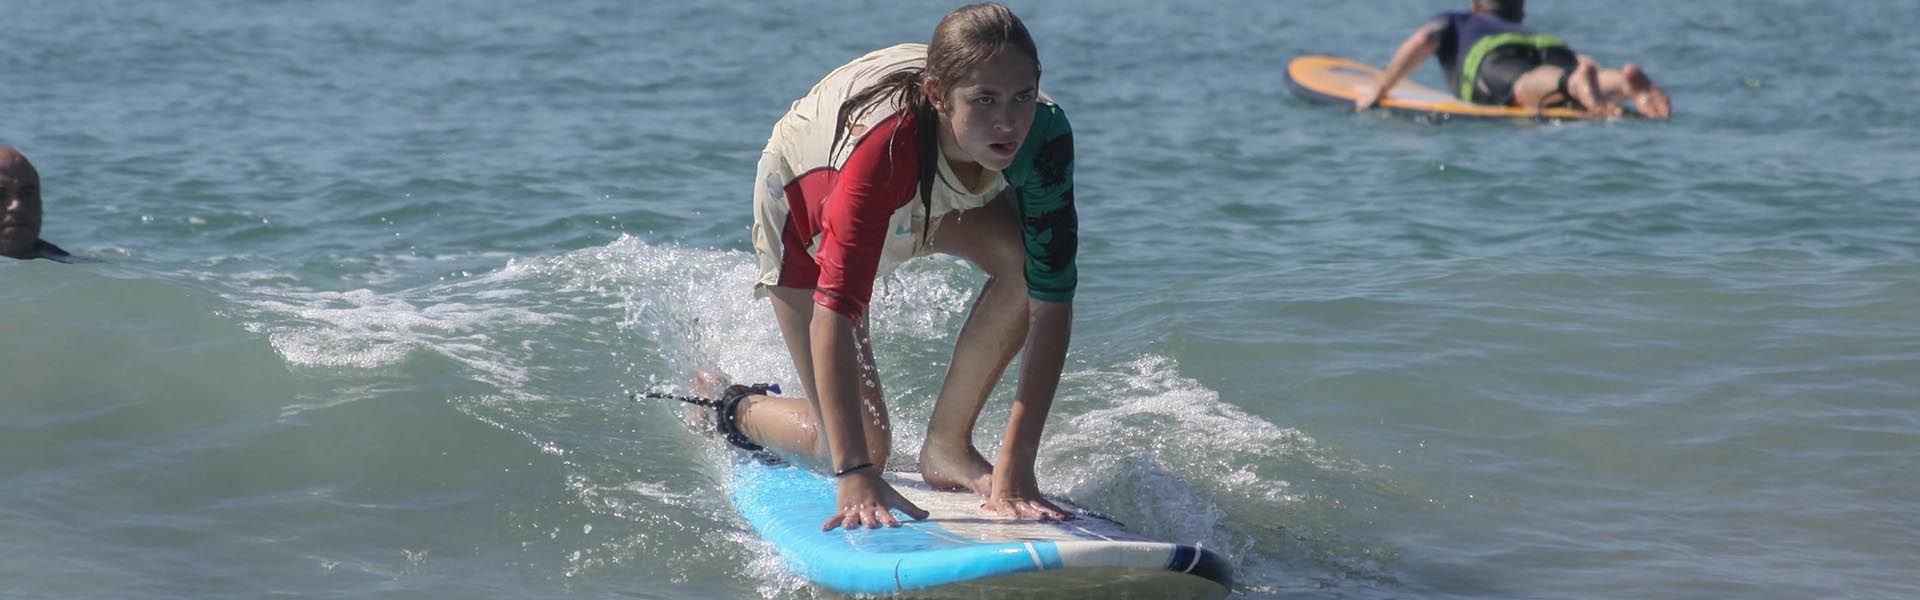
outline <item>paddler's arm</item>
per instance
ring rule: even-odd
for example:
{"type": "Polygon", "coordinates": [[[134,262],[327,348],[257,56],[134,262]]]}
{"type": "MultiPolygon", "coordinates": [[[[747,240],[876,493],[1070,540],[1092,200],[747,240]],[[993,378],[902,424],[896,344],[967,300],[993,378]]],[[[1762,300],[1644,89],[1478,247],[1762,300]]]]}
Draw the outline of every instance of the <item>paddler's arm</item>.
{"type": "Polygon", "coordinates": [[[1440,33],[1445,24],[1439,21],[1427,24],[1414,32],[1400,47],[1390,61],[1379,85],[1356,100],[1355,104],[1356,110],[1364,110],[1377,106],[1393,87],[1406,78],[1437,50],[1441,42],[1440,33]]]}
{"type": "Polygon", "coordinates": [[[993,493],[985,507],[990,511],[1031,519],[1065,520],[1073,518],[1073,514],[1047,501],[1040,493],[1035,472],[1035,464],[1043,430],[1063,372],[1070,339],[1073,310],[1072,301],[1054,302],[1029,299],[1030,317],[1027,339],[1023,347],[1020,371],[1012,412],[992,477],[993,493]]]}
{"type": "Polygon", "coordinates": [[[898,509],[914,519],[925,519],[929,514],[904,498],[881,478],[882,465],[875,465],[870,461],[861,416],[859,353],[852,318],[821,304],[815,304],[810,330],[811,346],[823,428],[829,447],[828,467],[837,484],[837,510],[823,525],[822,529],[891,526],[900,525],[889,509],[898,509]]]}

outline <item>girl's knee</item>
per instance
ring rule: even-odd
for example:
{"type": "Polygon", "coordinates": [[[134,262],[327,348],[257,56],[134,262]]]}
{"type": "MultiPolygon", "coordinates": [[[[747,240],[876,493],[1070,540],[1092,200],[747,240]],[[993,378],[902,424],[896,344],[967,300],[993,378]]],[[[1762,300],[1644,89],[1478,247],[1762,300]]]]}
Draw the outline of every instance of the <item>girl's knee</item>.
{"type": "Polygon", "coordinates": [[[1016,235],[1009,240],[1005,240],[988,248],[983,248],[976,262],[977,266],[983,270],[988,277],[1006,282],[1017,282],[1024,287],[1025,249],[1023,243],[1016,235]]]}
{"type": "Polygon", "coordinates": [[[1012,276],[999,279],[996,285],[1004,286],[1003,293],[1011,302],[1024,306],[1025,302],[1029,295],[1024,273],[1020,272],[1012,276]]]}

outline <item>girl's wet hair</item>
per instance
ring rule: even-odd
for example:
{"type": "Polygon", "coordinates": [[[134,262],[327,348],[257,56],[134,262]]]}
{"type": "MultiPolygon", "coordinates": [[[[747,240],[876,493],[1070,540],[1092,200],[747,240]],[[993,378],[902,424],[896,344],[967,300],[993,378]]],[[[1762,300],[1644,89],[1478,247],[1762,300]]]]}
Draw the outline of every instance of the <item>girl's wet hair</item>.
{"type": "MultiPolygon", "coordinates": [[[[946,15],[935,28],[929,47],[924,68],[909,68],[889,74],[873,85],[853,95],[839,107],[832,149],[836,153],[847,140],[848,127],[878,107],[899,107],[912,112],[919,135],[921,161],[920,192],[926,220],[931,218],[931,188],[937,157],[937,119],[930,97],[921,91],[922,78],[933,79],[933,92],[944,98],[957,82],[969,75],[973,70],[1011,48],[1032,59],[1036,80],[1041,70],[1036,47],[1024,23],[1007,7],[998,3],[987,2],[966,5],[946,15]]],[[[922,245],[926,243],[927,223],[923,222],[922,245]]]]}
{"type": "Polygon", "coordinates": [[[836,124],[835,147],[843,142],[848,126],[879,106],[897,106],[914,111],[916,117],[932,115],[932,100],[920,90],[920,81],[924,78],[934,79],[934,92],[944,97],[953,86],[979,65],[992,59],[1011,46],[1033,61],[1036,77],[1040,71],[1037,49],[1024,23],[1005,5],[990,2],[966,5],[946,15],[937,26],[928,47],[925,67],[906,69],[890,74],[875,84],[851,96],[840,108],[836,124]]]}
{"type": "Polygon", "coordinates": [[[1482,12],[1512,23],[1520,23],[1525,17],[1525,0],[1474,0],[1474,6],[1482,12]]]}

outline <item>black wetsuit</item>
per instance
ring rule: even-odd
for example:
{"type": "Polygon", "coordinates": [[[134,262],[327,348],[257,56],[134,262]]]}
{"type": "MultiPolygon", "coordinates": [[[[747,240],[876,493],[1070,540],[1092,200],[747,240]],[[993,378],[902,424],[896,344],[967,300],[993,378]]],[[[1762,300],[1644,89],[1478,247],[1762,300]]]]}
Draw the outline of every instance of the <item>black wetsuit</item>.
{"type": "Polygon", "coordinates": [[[44,240],[36,240],[32,254],[21,260],[44,259],[68,264],[99,261],[82,257],[76,257],[56,245],[44,240]]]}
{"type": "Polygon", "coordinates": [[[1560,80],[1558,93],[1566,104],[1574,102],[1565,90],[1568,77],[1578,63],[1578,57],[1568,46],[1553,36],[1536,33],[1527,27],[1493,17],[1460,11],[1449,11],[1436,14],[1435,22],[1440,25],[1440,43],[1436,56],[1447,76],[1450,90],[1464,100],[1482,104],[1509,105],[1515,102],[1513,86],[1521,76],[1537,67],[1545,65],[1559,66],[1566,71],[1560,80]]]}

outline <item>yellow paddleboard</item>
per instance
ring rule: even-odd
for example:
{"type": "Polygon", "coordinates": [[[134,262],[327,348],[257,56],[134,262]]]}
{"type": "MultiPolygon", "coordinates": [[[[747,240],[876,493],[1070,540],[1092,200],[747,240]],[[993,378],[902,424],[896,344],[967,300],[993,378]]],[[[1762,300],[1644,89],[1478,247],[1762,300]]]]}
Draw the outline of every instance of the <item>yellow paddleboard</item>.
{"type": "MultiPolygon", "coordinates": [[[[1485,105],[1466,102],[1446,92],[1403,80],[1382,101],[1379,108],[1395,113],[1420,118],[1443,120],[1460,118],[1533,120],[1578,119],[1592,118],[1584,113],[1564,108],[1550,108],[1538,114],[1518,107],[1485,105]]],[[[1342,58],[1316,55],[1296,58],[1289,64],[1286,76],[1288,87],[1297,95],[1311,101],[1352,107],[1356,100],[1384,78],[1384,72],[1371,66],[1342,58]]]]}

